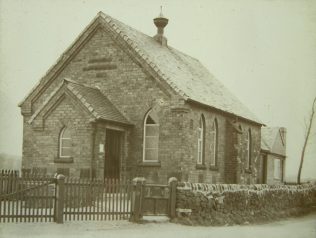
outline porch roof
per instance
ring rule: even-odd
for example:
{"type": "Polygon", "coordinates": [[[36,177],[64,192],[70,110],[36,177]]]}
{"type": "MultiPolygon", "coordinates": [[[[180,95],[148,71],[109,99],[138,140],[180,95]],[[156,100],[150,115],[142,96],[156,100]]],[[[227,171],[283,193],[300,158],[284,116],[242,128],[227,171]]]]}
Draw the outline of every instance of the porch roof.
{"type": "Polygon", "coordinates": [[[128,125],[132,125],[112,103],[98,88],[92,87],[75,82],[68,79],[64,79],[67,83],[67,87],[82,103],[93,115],[97,119],[102,119],[108,121],[116,122],[128,125]]]}
{"type": "Polygon", "coordinates": [[[81,103],[83,107],[87,109],[87,110],[94,119],[99,120],[103,120],[122,124],[127,125],[134,125],[127,120],[123,115],[111,102],[98,88],[85,85],[78,83],[68,79],[64,79],[62,83],[55,89],[42,105],[32,116],[28,122],[32,123],[33,121],[49,103],[61,90],[65,90],[70,93],[81,103]]]}

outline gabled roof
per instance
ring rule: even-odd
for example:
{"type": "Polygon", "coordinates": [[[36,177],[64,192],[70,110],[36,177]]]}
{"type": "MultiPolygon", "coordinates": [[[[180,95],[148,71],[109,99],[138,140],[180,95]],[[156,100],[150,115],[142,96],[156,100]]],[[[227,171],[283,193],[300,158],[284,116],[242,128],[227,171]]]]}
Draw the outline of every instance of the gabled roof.
{"type": "Polygon", "coordinates": [[[33,123],[32,122],[49,102],[57,93],[63,86],[83,105],[95,119],[100,119],[108,121],[115,122],[127,125],[132,125],[118,110],[109,100],[106,96],[102,94],[100,90],[96,88],[80,84],[79,84],[68,79],[64,79],[63,83],[59,85],[46,101],[33,115],[29,121],[29,123],[33,123]]]}
{"type": "MultiPolygon", "coordinates": [[[[98,21],[106,26],[132,49],[136,55],[145,61],[148,66],[163,80],[169,84],[171,88],[186,100],[195,102],[209,106],[217,109],[260,124],[262,124],[245,105],[244,105],[227,89],[197,60],[169,46],[163,46],[151,37],[140,32],[109,16],[101,12],[96,17],[80,36],[84,36],[89,27],[95,22],[98,21]]],[[[68,57],[67,51],[63,56],[68,57]]],[[[66,59],[61,57],[61,61],[66,59]]]]}
{"type": "Polygon", "coordinates": [[[253,121],[262,124],[245,105],[244,105],[220,82],[196,59],[189,56],[169,46],[165,47],[158,43],[154,38],[144,34],[105,14],[101,13],[100,15],[105,18],[107,22],[115,24],[111,27],[116,27],[116,31],[123,35],[126,40],[130,39],[135,50],[141,54],[144,54],[143,58],[153,67],[157,67],[163,74],[163,78],[177,91],[186,98],[215,108],[253,121]]]}
{"type": "Polygon", "coordinates": [[[262,127],[261,130],[261,147],[264,147],[269,149],[267,150],[271,150],[274,144],[276,139],[277,139],[277,135],[279,132],[280,128],[278,127],[262,127]]]}
{"type": "MultiPolygon", "coordinates": [[[[284,128],[280,127],[262,127],[261,130],[261,150],[267,151],[273,153],[279,153],[279,151],[274,151],[277,140],[282,140],[285,138],[281,138],[281,130],[285,130],[284,128]]],[[[285,155],[285,151],[281,154],[284,155],[285,155]]]]}
{"type": "Polygon", "coordinates": [[[264,140],[262,135],[261,140],[261,150],[266,151],[270,151],[271,148],[269,147],[267,141],[266,143],[265,138],[264,140]]]}

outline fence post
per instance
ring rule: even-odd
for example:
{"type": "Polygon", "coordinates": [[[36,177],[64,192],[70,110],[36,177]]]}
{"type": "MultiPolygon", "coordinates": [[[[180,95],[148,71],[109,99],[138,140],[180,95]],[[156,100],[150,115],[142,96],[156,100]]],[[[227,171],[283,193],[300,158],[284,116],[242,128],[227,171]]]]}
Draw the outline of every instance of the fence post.
{"type": "Polygon", "coordinates": [[[55,222],[59,224],[62,224],[63,222],[63,217],[64,199],[64,184],[65,176],[61,174],[59,174],[58,176],[57,174],[56,185],[56,195],[55,218],[55,222]]]}
{"type": "Polygon", "coordinates": [[[170,177],[172,178],[169,178],[168,182],[170,190],[169,210],[169,215],[171,219],[176,217],[176,192],[178,180],[174,177],[170,177]]]}
{"type": "Polygon", "coordinates": [[[142,206],[143,202],[144,186],[146,181],[145,178],[141,177],[142,178],[134,178],[133,181],[132,201],[131,207],[132,213],[130,220],[133,222],[139,222],[142,218],[143,214],[142,213],[142,206]]]}

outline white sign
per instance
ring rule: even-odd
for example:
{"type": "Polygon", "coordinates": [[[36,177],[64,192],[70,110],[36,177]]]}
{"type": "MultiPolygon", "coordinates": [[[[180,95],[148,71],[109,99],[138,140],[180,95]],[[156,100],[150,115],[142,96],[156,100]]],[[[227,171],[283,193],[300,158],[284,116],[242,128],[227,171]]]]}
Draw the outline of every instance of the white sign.
{"type": "Polygon", "coordinates": [[[99,152],[102,153],[104,152],[104,144],[99,144],[99,152]]]}

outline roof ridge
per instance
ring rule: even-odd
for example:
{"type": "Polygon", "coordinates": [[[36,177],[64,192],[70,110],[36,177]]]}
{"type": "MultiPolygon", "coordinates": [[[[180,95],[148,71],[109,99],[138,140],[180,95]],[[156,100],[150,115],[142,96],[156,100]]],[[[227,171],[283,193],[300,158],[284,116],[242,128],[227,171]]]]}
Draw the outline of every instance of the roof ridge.
{"type": "Polygon", "coordinates": [[[132,27],[127,25],[112,17],[100,11],[97,16],[101,16],[109,26],[113,29],[115,33],[123,39],[134,51],[137,54],[146,62],[149,67],[157,73],[159,77],[160,77],[169,84],[171,88],[172,88],[183,97],[186,99],[189,98],[188,95],[179,88],[163,73],[161,71],[157,65],[149,59],[149,56],[144,51],[140,49],[136,43],[118,26],[117,25],[114,21],[116,21],[125,26],[146,36],[151,38],[151,37],[143,33],[132,27]]]}
{"type": "MultiPolygon", "coordinates": [[[[65,64],[70,60],[72,56],[78,49],[78,45],[85,41],[88,36],[98,27],[111,32],[111,36],[123,43],[123,47],[128,49],[137,60],[158,81],[163,82],[174,91],[174,93],[187,100],[203,104],[257,123],[262,124],[250,110],[234,94],[212,75],[209,71],[199,60],[180,51],[170,46],[161,47],[153,38],[134,28],[100,11],[88,25],[84,29],[72,43],[49,69],[20,104],[21,107],[24,102],[32,97],[37,97],[40,92],[39,89],[47,83],[55,79],[56,75],[65,64]],[[229,94],[227,100],[223,100],[223,94],[227,91],[229,94]],[[213,90],[211,85],[220,87],[219,90],[213,90]],[[164,61],[166,56],[169,61],[164,61]]],[[[90,85],[86,85],[75,82],[68,78],[66,82],[72,83],[82,87],[89,88],[92,90],[99,89],[90,85]]]]}
{"type": "Polygon", "coordinates": [[[179,53],[186,57],[188,57],[200,63],[200,60],[183,52],[171,46],[167,47],[170,48],[171,51],[176,51],[176,53],[179,53]]]}
{"type": "MultiPolygon", "coordinates": [[[[117,21],[122,27],[126,27],[144,36],[151,38],[153,38],[136,29],[100,11],[99,14],[118,36],[120,36],[139,56],[146,62],[148,66],[156,72],[160,78],[161,78],[174,90],[181,96],[186,100],[190,98],[184,91],[180,88],[165,74],[160,70],[158,65],[151,61],[146,52],[138,47],[137,43],[126,34],[123,29],[116,24],[117,21]]],[[[195,70],[190,65],[181,58],[181,56],[189,58],[193,60],[205,69],[207,70],[208,74],[212,75],[199,60],[180,51],[170,46],[164,47],[169,49],[170,53],[175,57],[180,59],[180,60],[184,65],[192,70],[195,70]],[[181,54],[180,56],[176,54],[181,54]]],[[[262,124],[254,114],[241,102],[240,102],[247,110],[252,116],[252,119],[246,117],[233,112],[227,111],[226,112],[232,113],[240,117],[262,124]]],[[[236,99],[239,101],[241,100],[232,93],[223,85],[222,85],[225,89],[227,91],[236,99]]]]}

